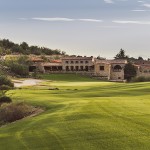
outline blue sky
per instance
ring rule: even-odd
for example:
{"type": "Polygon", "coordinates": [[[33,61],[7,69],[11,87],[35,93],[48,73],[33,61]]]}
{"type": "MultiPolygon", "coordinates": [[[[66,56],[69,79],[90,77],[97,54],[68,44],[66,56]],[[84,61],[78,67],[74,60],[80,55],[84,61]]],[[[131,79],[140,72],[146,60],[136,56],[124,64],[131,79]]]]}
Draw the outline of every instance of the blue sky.
{"type": "Polygon", "coordinates": [[[99,55],[104,57],[111,58],[122,48],[126,50],[127,54],[135,57],[142,56],[146,58],[150,57],[150,41],[149,43],[150,35],[150,0],[81,0],[21,0],[0,0],[0,38],[7,38],[15,42],[19,43],[25,41],[31,44],[35,45],[44,46],[54,49],[60,49],[65,51],[69,54],[77,54],[91,56],[97,56],[99,55]]]}

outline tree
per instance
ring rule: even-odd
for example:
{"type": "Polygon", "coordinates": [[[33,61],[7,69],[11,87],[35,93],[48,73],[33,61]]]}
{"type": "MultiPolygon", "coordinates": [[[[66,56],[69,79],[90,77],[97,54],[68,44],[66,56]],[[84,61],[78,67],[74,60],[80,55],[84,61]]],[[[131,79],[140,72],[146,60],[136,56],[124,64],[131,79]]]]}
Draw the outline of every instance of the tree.
{"type": "Polygon", "coordinates": [[[0,47],[2,48],[3,52],[3,54],[7,54],[8,52],[8,54],[16,52],[20,54],[28,54],[26,55],[32,54],[39,55],[43,54],[50,55],[64,55],[65,53],[66,52],[61,52],[61,51],[57,49],[55,50],[51,50],[53,49],[43,47],[35,46],[30,46],[25,42],[20,43],[22,44],[17,44],[12,42],[7,39],[3,39],[1,40],[0,38],[0,47]]]}
{"type": "Polygon", "coordinates": [[[21,46],[23,50],[27,50],[29,47],[27,43],[25,42],[23,42],[19,45],[21,46]]]}
{"type": "Polygon", "coordinates": [[[125,79],[128,81],[132,80],[131,79],[131,78],[135,77],[137,73],[136,70],[135,66],[131,63],[127,63],[129,64],[126,64],[124,69],[125,79]]]}
{"type": "Polygon", "coordinates": [[[9,49],[13,47],[14,45],[14,43],[9,41],[8,39],[3,39],[2,41],[1,39],[1,43],[0,46],[1,44],[4,49],[9,49]]]}
{"type": "Polygon", "coordinates": [[[139,56],[138,59],[139,60],[144,60],[143,57],[139,56]]]}
{"type": "Polygon", "coordinates": [[[100,56],[100,55],[96,57],[98,58],[96,59],[101,60],[106,60],[106,58],[100,56]]]}
{"type": "Polygon", "coordinates": [[[118,59],[127,59],[129,57],[125,54],[125,50],[121,49],[120,48],[120,52],[113,58],[118,59]]]}
{"type": "Polygon", "coordinates": [[[8,67],[12,73],[16,74],[14,75],[18,75],[24,77],[25,77],[29,75],[29,66],[31,63],[28,58],[27,56],[21,56],[21,57],[14,59],[13,58],[8,60],[5,60],[4,65],[8,67]]]}
{"type": "Polygon", "coordinates": [[[3,50],[0,46],[0,55],[4,54],[3,53],[3,50]]]}
{"type": "Polygon", "coordinates": [[[20,77],[25,77],[29,75],[29,69],[27,65],[16,63],[12,63],[10,66],[11,71],[17,75],[22,76],[20,77]]]}
{"type": "Polygon", "coordinates": [[[61,52],[62,55],[66,55],[66,52],[64,51],[61,52]]]}

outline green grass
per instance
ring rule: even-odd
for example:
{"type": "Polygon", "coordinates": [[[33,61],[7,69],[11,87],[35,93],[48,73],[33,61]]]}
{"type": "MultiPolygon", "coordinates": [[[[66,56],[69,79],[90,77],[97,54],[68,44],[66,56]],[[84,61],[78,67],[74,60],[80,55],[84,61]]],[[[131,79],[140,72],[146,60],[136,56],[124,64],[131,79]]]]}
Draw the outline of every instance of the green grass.
{"type": "Polygon", "coordinates": [[[50,80],[61,81],[73,82],[77,82],[81,81],[84,82],[89,81],[87,82],[93,81],[97,81],[97,80],[87,77],[79,75],[80,74],[41,74],[40,77],[41,75],[42,79],[50,80]]]}
{"type": "MultiPolygon", "coordinates": [[[[24,101],[31,104],[45,108],[45,112],[33,118],[27,118],[0,128],[0,150],[52,150],[129,150],[150,150],[150,83],[135,83],[129,84],[105,82],[82,82],[80,79],[79,82],[62,82],[57,80],[56,82],[47,81],[40,86],[34,87],[29,87],[8,92],[8,96],[12,94],[14,101],[24,101]],[[61,90],[48,90],[49,87],[57,87],[61,90]]],[[[53,75],[53,78],[58,78],[53,75]]]]}

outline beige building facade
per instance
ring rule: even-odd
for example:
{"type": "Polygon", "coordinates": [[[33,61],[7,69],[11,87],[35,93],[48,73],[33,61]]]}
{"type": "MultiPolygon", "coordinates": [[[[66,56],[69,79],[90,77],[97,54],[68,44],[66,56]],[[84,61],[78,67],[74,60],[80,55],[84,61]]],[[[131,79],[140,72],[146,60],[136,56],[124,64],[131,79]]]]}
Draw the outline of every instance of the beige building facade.
{"type": "Polygon", "coordinates": [[[105,78],[109,80],[124,80],[124,68],[127,63],[127,61],[125,60],[96,60],[95,63],[95,71],[94,69],[95,76],[102,78],[105,78]]]}
{"type": "Polygon", "coordinates": [[[62,58],[62,70],[68,72],[70,71],[75,72],[73,71],[78,72],[82,72],[84,71],[89,72],[94,70],[94,58],[92,57],[66,57],[62,58]]]}
{"type": "Polygon", "coordinates": [[[85,74],[102,79],[113,80],[124,80],[124,67],[127,62],[126,60],[99,60],[92,57],[65,57],[61,59],[61,60],[57,62],[58,61],[45,62],[40,59],[33,59],[33,62],[29,69],[31,73],[34,69],[37,69],[43,73],[65,73],[78,73],[85,74]]]}
{"type": "MultiPolygon", "coordinates": [[[[92,77],[96,77],[96,78],[109,80],[114,81],[122,81],[126,78],[123,77],[125,76],[124,71],[125,65],[127,64],[127,60],[118,60],[120,59],[115,60],[99,59],[101,60],[91,57],[85,57],[77,56],[79,57],[71,56],[69,57],[67,57],[61,58],[61,60],[46,62],[44,60],[40,59],[33,59],[32,64],[29,69],[31,72],[35,69],[37,69],[43,73],[76,73],[88,75],[92,77]]],[[[136,61],[138,62],[134,62],[134,64],[137,69],[137,76],[141,76],[150,77],[150,61],[136,61]]]]}
{"type": "MultiPolygon", "coordinates": [[[[29,72],[34,72],[34,70],[36,70],[42,73],[74,73],[78,74],[87,75],[91,77],[95,77],[99,79],[103,79],[115,81],[121,81],[125,80],[125,76],[124,71],[125,65],[128,63],[127,60],[119,59],[110,60],[101,58],[99,59],[92,57],[94,56],[89,57],[75,56],[58,57],[54,56],[40,56],[30,55],[28,58],[31,63],[29,66],[29,72]],[[58,58],[58,60],[55,59],[58,58]]],[[[137,77],[150,77],[150,60],[133,60],[132,63],[136,68],[137,77]]],[[[6,60],[8,58],[17,58],[23,55],[11,55],[9,56],[2,56],[0,59],[2,61],[6,60]]]]}
{"type": "Polygon", "coordinates": [[[136,61],[134,64],[137,69],[137,75],[138,77],[142,76],[146,77],[150,77],[150,61],[138,60],[140,61],[136,61]]]}

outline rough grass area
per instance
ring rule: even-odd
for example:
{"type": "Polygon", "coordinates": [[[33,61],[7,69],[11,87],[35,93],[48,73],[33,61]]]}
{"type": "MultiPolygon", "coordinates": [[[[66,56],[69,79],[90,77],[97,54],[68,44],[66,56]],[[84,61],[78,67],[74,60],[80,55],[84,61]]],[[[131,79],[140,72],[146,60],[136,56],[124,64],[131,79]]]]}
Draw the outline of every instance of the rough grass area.
{"type": "Polygon", "coordinates": [[[21,101],[23,100],[28,103],[46,108],[45,112],[33,118],[28,118],[6,126],[0,129],[0,149],[5,150],[47,150],[150,150],[150,83],[135,83],[129,84],[121,83],[99,82],[82,82],[80,79],[79,82],[66,82],[60,82],[45,82],[45,87],[42,86],[25,88],[13,91],[9,91],[8,95],[13,94],[13,101],[21,101]],[[61,90],[48,90],[49,87],[57,87],[61,90]]]}
{"type": "Polygon", "coordinates": [[[87,77],[77,74],[43,74],[41,75],[40,75],[42,79],[51,80],[56,81],[60,81],[75,82],[79,82],[80,81],[85,82],[89,81],[87,82],[95,81],[99,81],[94,79],[93,79],[89,77],[87,77]]]}
{"type": "Polygon", "coordinates": [[[22,119],[29,116],[38,114],[43,111],[42,109],[31,106],[26,104],[22,102],[20,103],[16,103],[4,104],[0,106],[0,126],[13,122],[14,122],[18,120],[22,119]]]}

